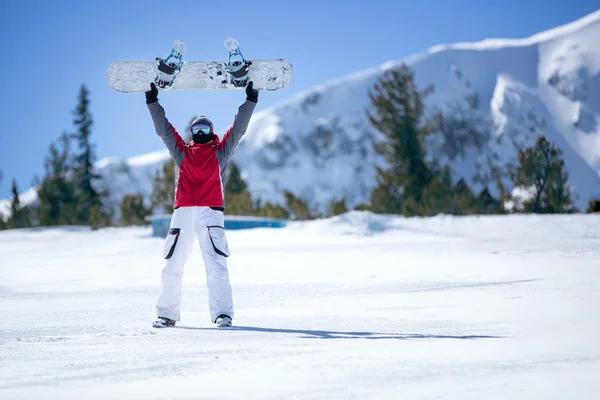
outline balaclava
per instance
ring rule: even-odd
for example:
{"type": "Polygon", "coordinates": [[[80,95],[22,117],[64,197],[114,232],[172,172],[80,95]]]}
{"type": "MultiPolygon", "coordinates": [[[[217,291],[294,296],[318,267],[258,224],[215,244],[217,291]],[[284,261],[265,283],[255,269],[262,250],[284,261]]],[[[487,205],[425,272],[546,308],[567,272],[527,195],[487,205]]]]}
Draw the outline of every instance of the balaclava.
{"type": "Polygon", "coordinates": [[[213,125],[211,121],[205,116],[198,117],[191,123],[190,128],[192,134],[192,138],[195,144],[204,144],[208,143],[214,139],[213,125]]]}

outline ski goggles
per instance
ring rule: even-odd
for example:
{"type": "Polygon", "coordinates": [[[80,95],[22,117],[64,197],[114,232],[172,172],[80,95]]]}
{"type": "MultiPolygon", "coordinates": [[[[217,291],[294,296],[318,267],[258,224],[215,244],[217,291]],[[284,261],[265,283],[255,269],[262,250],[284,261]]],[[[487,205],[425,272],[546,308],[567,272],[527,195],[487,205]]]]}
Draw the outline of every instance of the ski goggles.
{"type": "Polygon", "coordinates": [[[211,125],[205,122],[199,122],[193,125],[192,124],[191,130],[193,134],[209,134],[213,131],[211,130],[213,129],[211,125]]]}

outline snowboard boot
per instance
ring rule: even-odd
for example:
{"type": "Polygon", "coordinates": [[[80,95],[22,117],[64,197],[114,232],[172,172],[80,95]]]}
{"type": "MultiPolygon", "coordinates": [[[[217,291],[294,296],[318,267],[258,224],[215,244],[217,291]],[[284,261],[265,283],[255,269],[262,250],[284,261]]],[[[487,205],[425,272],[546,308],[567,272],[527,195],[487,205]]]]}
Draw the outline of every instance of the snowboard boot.
{"type": "Polygon", "coordinates": [[[232,325],[232,321],[230,317],[226,315],[220,315],[216,320],[216,326],[220,328],[225,327],[231,327],[232,325]]]}
{"type": "Polygon", "coordinates": [[[161,328],[174,327],[175,325],[175,320],[173,320],[163,317],[159,317],[154,321],[152,325],[155,328],[161,328]]]}

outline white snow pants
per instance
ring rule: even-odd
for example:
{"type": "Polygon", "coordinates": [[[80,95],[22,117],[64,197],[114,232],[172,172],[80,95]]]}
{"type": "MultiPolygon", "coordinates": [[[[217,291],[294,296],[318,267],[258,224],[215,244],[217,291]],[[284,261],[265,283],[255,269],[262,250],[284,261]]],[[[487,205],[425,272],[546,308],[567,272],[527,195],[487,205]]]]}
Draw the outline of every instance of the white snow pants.
{"type": "Polygon", "coordinates": [[[182,207],[175,209],[171,219],[170,228],[164,244],[163,256],[167,261],[162,273],[161,292],[156,306],[157,316],[179,321],[182,290],[182,282],[184,267],[193,248],[194,237],[197,237],[204,261],[210,313],[213,323],[221,313],[234,318],[232,294],[226,260],[229,255],[229,251],[224,228],[224,216],[223,212],[206,207],[182,207]]]}

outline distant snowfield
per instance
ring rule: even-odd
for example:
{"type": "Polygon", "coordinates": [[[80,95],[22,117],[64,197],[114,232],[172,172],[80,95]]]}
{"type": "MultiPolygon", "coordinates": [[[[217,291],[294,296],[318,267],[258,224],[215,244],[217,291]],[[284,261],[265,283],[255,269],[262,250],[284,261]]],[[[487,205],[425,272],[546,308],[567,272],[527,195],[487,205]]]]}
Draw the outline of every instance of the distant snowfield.
{"type": "Polygon", "coordinates": [[[174,330],[151,329],[161,270],[162,240],[150,237],[150,228],[113,228],[92,232],[82,228],[32,229],[0,232],[0,399],[197,399],[201,398],[300,399],[360,398],[463,399],[597,399],[600,393],[600,215],[402,218],[354,212],[332,219],[296,224],[280,230],[261,229],[227,232],[232,254],[229,263],[237,314],[234,328],[219,331],[209,323],[202,259],[196,248],[186,269],[181,323],[174,330]]]}

